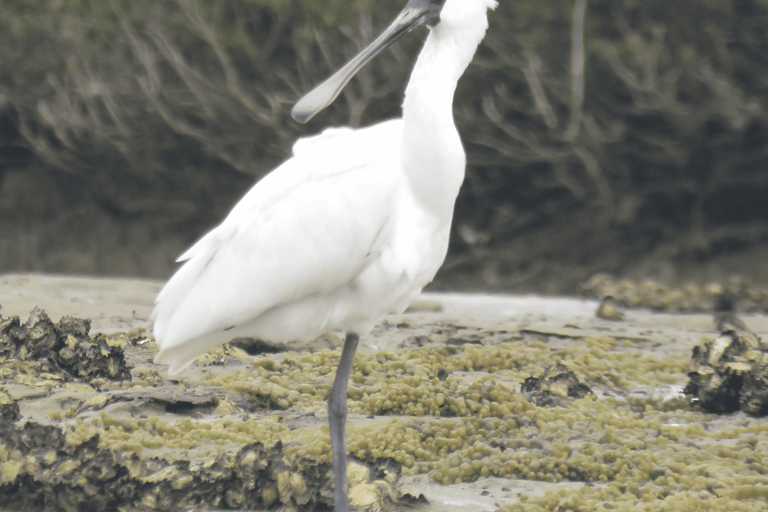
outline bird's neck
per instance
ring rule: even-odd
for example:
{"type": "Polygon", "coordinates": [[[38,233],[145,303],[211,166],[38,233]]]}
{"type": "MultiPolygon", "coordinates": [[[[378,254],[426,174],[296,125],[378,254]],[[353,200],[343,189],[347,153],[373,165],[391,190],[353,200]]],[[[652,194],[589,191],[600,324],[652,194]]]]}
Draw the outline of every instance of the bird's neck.
{"type": "Polygon", "coordinates": [[[471,61],[477,47],[478,43],[440,31],[441,27],[437,25],[429,34],[415,64],[405,92],[403,107],[403,117],[406,122],[419,123],[434,126],[435,120],[453,126],[452,106],[454,94],[458,81],[471,61]]]}
{"type": "Polygon", "coordinates": [[[412,192],[421,203],[442,217],[452,213],[455,200],[464,177],[466,157],[453,118],[453,98],[458,80],[471,60],[477,45],[462,44],[460,39],[441,37],[439,26],[430,33],[416,63],[406,90],[403,106],[404,131],[403,148],[404,167],[407,173],[412,192]]]}

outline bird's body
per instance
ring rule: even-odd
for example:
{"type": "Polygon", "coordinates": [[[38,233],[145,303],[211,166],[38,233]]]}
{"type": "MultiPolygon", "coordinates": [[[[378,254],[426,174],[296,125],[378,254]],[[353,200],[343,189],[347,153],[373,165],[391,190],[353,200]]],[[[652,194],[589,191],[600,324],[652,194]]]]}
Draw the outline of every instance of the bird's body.
{"type": "Polygon", "coordinates": [[[183,264],[158,295],[152,317],[155,337],[161,349],[154,361],[169,364],[171,374],[180,371],[213,346],[243,335],[273,340],[312,339],[331,330],[345,330],[347,336],[329,401],[337,511],[346,511],[344,422],[346,418],[346,387],[359,335],[366,335],[384,314],[405,309],[409,302],[435,275],[446,255],[455,200],[464,177],[465,156],[451,111],[456,83],[468,65],[487,28],[487,9],[495,7],[495,0],[446,0],[444,6],[435,0],[412,0],[382,35],[332,77],[305,96],[294,109],[294,117],[307,119],[330,103],[358,68],[398,37],[418,24],[430,25],[430,33],[415,66],[405,93],[402,117],[364,128],[331,128],[318,135],[295,142],[293,156],[261,180],[237,203],[225,220],[178,258],[183,264]]]}
{"type": "MultiPolygon", "coordinates": [[[[159,294],[154,315],[154,332],[162,347],[156,361],[171,364],[170,372],[178,372],[212,347],[241,335],[279,341],[313,339],[331,330],[353,331],[365,336],[382,315],[404,309],[412,297],[433,278],[446,253],[451,219],[431,214],[411,191],[401,166],[402,144],[380,142],[402,140],[403,120],[397,119],[359,130],[342,128],[330,129],[317,136],[299,140],[294,147],[294,156],[257,183],[239,202],[224,221],[180,257],[185,263],[159,294]]],[[[456,199],[457,187],[449,200],[456,199]]]]}

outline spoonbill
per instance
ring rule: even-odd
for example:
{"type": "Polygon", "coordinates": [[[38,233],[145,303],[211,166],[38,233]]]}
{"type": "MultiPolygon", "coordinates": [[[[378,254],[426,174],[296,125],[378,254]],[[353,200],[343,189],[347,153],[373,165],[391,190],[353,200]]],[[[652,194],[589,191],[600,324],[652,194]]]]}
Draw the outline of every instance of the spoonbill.
{"type": "Polygon", "coordinates": [[[414,28],[425,24],[430,30],[406,88],[401,117],[363,128],[330,128],[313,137],[299,139],[293,147],[293,156],[255,184],[222,222],[178,258],[183,263],[158,294],[152,316],[155,337],[160,347],[154,362],[170,364],[169,373],[178,373],[210,348],[240,336],[277,340],[313,339],[335,329],[346,333],[338,368],[327,403],[332,451],[335,511],[347,512],[345,423],[347,385],[360,335],[367,335],[379,319],[390,312],[402,312],[414,296],[432,280],[445,258],[455,201],[464,177],[466,158],[451,112],[456,84],[470,62],[488,27],[487,11],[496,7],[496,0],[411,0],[384,32],[332,76],[298,100],[291,114],[302,123],[330,104],[357,71],[383,49],[414,28]]]}

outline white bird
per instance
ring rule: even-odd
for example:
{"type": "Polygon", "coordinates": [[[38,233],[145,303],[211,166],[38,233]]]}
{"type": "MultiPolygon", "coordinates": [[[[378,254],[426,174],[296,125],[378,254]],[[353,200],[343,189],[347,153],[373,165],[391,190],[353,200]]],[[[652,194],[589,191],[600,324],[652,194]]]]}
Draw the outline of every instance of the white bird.
{"type": "Polygon", "coordinates": [[[368,334],[379,319],[390,312],[402,312],[414,296],[432,280],[445,258],[455,201],[465,174],[465,154],[453,119],[452,104],[456,84],[470,62],[487,29],[487,11],[497,5],[493,0],[438,0],[412,0],[384,32],[331,77],[304,96],[294,107],[293,116],[303,122],[330,104],[357,70],[405,33],[422,24],[431,29],[407,85],[401,117],[360,129],[333,128],[294,143],[293,156],[256,183],[223,221],[177,259],[184,263],[159,293],[152,316],[155,337],[160,349],[154,362],[170,364],[169,374],[180,372],[208,349],[237,337],[249,336],[278,341],[299,339],[310,340],[335,329],[347,333],[328,404],[334,478],[335,511],[347,511],[345,422],[347,383],[359,338],[368,334]]]}

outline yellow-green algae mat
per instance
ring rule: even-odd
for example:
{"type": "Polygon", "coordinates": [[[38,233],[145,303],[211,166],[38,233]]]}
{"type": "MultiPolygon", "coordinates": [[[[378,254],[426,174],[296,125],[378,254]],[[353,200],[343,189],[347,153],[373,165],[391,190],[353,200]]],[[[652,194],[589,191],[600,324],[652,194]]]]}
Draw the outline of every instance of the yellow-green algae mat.
{"type": "MultiPolygon", "coordinates": [[[[433,296],[443,307],[388,318],[360,347],[349,387],[349,456],[363,463],[350,465],[351,503],[363,510],[557,510],[738,511],[765,510],[768,497],[768,421],[738,412],[723,416],[701,412],[680,394],[693,345],[717,337],[711,315],[674,315],[628,310],[620,323],[594,317],[595,302],[540,299],[466,296],[433,296]],[[520,383],[560,362],[595,392],[580,400],[563,398],[553,407],[539,407],[520,396],[520,383]]],[[[331,335],[309,346],[253,357],[237,347],[221,347],[200,358],[192,368],[173,378],[151,362],[156,346],[142,329],[149,306],[144,303],[135,318],[135,331],[107,336],[109,345],[123,348],[130,379],[78,379],[5,359],[0,382],[0,407],[18,406],[18,418],[1,426],[6,431],[0,449],[0,502],[14,510],[93,510],[246,509],[325,510],[330,507],[329,452],[325,406],[339,354],[340,341],[331,335]]],[[[763,316],[743,316],[748,326],[764,338],[768,323],[763,316]]],[[[3,316],[14,313],[3,301],[3,316]]]]}

